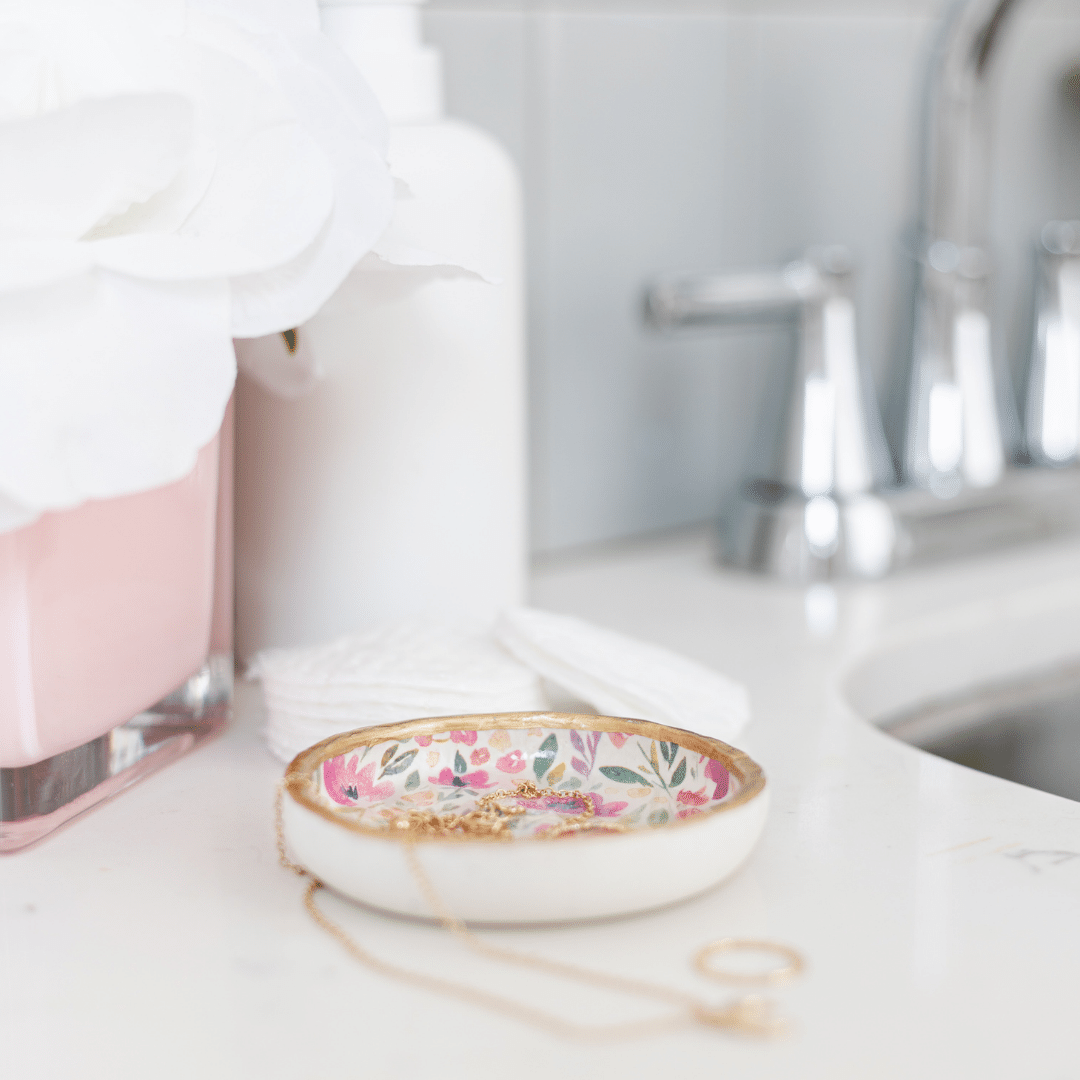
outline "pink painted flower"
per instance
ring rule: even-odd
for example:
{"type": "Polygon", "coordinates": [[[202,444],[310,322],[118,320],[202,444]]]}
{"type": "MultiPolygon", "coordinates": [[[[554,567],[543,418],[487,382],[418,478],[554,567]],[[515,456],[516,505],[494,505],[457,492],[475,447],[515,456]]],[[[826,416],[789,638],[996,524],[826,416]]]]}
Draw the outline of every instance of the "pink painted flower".
{"type": "Polygon", "coordinates": [[[490,753],[488,749],[484,747],[480,747],[472,751],[470,758],[470,762],[474,765],[482,765],[489,761],[490,757],[490,753]]]}
{"type": "Polygon", "coordinates": [[[519,749],[515,749],[498,759],[496,765],[499,770],[508,773],[516,773],[522,771],[525,767],[527,763],[523,752],[519,749]]]}
{"type": "Polygon", "coordinates": [[[709,802],[709,797],[704,794],[706,789],[703,785],[696,793],[685,789],[680,791],[677,796],[677,802],[690,806],[699,806],[709,802]]]}
{"type": "Polygon", "coordinates": [[[415,740],[419,747],[427,747],[431,745],[432,741],[432,736],[416,736],[415,740]]]}
{"type": "Polygon", "coordinates": [[[625,743],[630,738],[630,734],[618,733],[609,733],[609,737],[612,743],[620,750],[625,743]]]}
{"type": "Polygon", "coordinates": [[[629,806],[627,802],[613,802],[605,805],[603,797],[596,793],[589,793],[587,797],[592,800],[594,808],[594,815],[598,817],[615,817],[629,806]]]}
{"type": "Polygon", "coordinates": [[[443,786],[465,787],[482,789],[493,785],[489,782],[488,773],[484,770],[478,770],[471,773],[455,774],[451,768],[445,766],[437,776],[429,776],[429,782],[443,786]]]}
{"type": "Polygon", "coordinates": [[[373,781],[376,765],[373,761],[358,771],[359,756],[354,755],[346,761],[346,755],[341,756],[325,761],[323,765],[323,777],[326,790],[331,799],[342,805],[353,805],[362,798],[372,800],[389,798],[394,793],[394,785],[390,780],[374,786],[373,781]]]}
{"type": "Polygon", "coordinates": [[[676,816],[680,819],[684,819],[696,815],[703,813],[698,807],[692,807],[678,811],[676,816]]]}
{"type": "Polygon", "coordinates": [[[470,746],[475,744],[477,740],[477,733],[474,729],[470,731],[453,731],[450,733],[452,741],[456,743],[462,743],[470,746]]]}
{"type": "Polygon", "coordinates": [[[722,798],[728,793],[730,779],[728,771],[721,761],[711,758],[705,768],[705,776],[715,782],[715,788],[711,797],[714,800],[722,798]]]}

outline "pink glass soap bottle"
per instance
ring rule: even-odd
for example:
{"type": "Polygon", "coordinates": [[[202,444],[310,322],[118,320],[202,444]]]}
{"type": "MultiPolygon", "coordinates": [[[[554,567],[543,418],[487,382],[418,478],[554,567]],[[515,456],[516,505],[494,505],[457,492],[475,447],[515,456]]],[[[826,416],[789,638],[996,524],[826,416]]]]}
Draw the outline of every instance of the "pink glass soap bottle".
{"type": "Polygon", "coordinates": [[[22,848],[170,762],[220,730],[227,716],[232,694],[232,405],[218,433],[199,453],[194,470],[180,481],[139,494],[88,502],[71,510],[46,513],[29,526],[0,535],[0,853],[22,848]]]}

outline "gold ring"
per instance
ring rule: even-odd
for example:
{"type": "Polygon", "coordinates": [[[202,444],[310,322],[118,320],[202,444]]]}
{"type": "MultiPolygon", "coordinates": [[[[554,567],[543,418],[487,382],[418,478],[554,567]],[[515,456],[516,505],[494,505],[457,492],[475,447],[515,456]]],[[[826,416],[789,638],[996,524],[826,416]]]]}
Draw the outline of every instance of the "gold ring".
{"type": "Polygon", "coordinates": [[[728,937],[716,940],[700,948],[694,956],[694,965],[701,974],[723,981],[744,984],[777,985],[785,982],[800,974],[805,966],[802,956],[793,948],[768,940],[732,938],[728,937]],[[739,950],[768,952],[778,955],[786,961],[785,965],[760,973],[748,973],[718,970],[708,965],[708,959],[714,954],[739,950]]]}

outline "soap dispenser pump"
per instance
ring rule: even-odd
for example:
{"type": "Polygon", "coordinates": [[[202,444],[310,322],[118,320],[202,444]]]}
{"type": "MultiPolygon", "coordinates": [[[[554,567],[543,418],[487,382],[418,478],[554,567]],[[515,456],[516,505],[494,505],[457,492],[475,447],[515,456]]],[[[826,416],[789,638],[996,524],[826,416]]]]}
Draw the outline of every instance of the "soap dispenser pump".
{"type": "Polygon", "coordinates": [[[440,54],[422,41],[419,5],[415,0],[322,0],[322,28],[358,67],[390,121],[389,162],[399,191],[391,226],[319,313],[298,330],[298,339],[321,376],[303,396],[286,401],[244,376],[239,383],[237,576],[238,651],[245,659],[266,646],[302,645],[418,616],[486,622],[502,607],[523,602],[526,583],[524,283],[520,189],[515,167],[504,150],[486,133],[443,115],[440,54]]]}

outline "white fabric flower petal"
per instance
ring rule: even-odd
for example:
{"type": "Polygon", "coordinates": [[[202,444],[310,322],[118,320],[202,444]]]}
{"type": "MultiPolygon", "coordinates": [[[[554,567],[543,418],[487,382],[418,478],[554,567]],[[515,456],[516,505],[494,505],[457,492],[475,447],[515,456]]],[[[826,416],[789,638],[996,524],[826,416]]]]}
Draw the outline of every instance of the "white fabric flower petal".
{"type": "Polygon", "coordinates": [[[235,362],[228,335],[229,303],[227,283],[220,281],[159,285],[98,271],[46,288],[0,295],[0,387],[0,495],[25,507],[54,509],[74,506],[87,499],[146,490],[183,477],[193,467],[197,450],[211,439],[220,425],[235,377],[235,362]]]}
{"type": "MultiPolygon", "coordinates": [[[[385,160],[389,155],[390,127],[374,93],[364,80],[355,64],[331,39],[322,34],[290,35],[289,46],[297,63],[297,72],[319,82],[325,93],[334,99],[335,111],[342,110],[348,115],[357,138],[370,146],[385,160]]],[[[331,112],[323,113],[317,109],[315,113],[304,111],[305,118],[310,124],[322,118],[327,128],[332,127],[331,112]]]]}
{"type": "Polygon", "coordinates": [[[343,94],[322,72],[334,69],[339,56],[326,39],[294,43],[307,55],[320,60],[320,67],[301,64],[295,57],[282,59],[281,82],[306,127],[332,165],[335,179],[332,212],[323,230],[309,247],[289,263],[257,276],[238,277],[233,280],[233,333],[238,338],[252,338],[296,327],[312,317],[389,225],[394,205],[393,183],[382,152],[387,131],[375,101],[360,79],[346,81],[350,94],[343,94]],[[359,107],[369,98],[367,109],[359,107]]]}
{"type": "Polygon", "coordinates": [[[88,245],[66,240],[23,239],[0,241],[0,292],[41,286],[86,272],[93,267],[93,253],[88,245]]]}
{"type": "Polygon", "coordinates": [[[108,97],[132,91],[149,92],[177,89],[168,84],[168,72],[158,52],[161,43],[182,39],[187,17],[185,0],[25,0],[20,4],[7,0],[0,5],[0,118],[31,117],[85,100],[108,97]]]}
{"type": "Polygon", "coordinates": [[[334,205],[334,179],[332,169],[316,142],[297,125],[256,133],[242,149],[222,156],[206,194],[181,228],[175,234],[137,233],[92,242],[97,265],[135,276],[165,281],[259,273],[279,267],[297,257],[321,231],[334,205]]]}
{"type": "Polygon", "coordinates": [[[101,221],[127,211],[135,203],[145,201],[172,181],[179,172],[192,140],[193,114],[191,102],[176,94],[131,94],[79,103],[38,117],[0,124],[0,241],[33,237],[76,240],[101,221]]]}
{"type": "Polygon", "coordinates": [[[88,241],[139,233],[173,233],[181,227],[206,193],[213,179],[217,165],[217,153],[208,145],[192,148],[172,182],[145,201],[133,205],[126,212],[101,223],[83,237],[88,241]]]}
{"type": "Polygon", "coordinates": [[[96,241],[88,245],[94,266],[142,279],[181,282],[190,280],[225,279],[229,274],[258,270],[261,260],[259,255],[246,249],[231,237],[219,238],[214,237],[194,238],[171,234],[138,233],[96,241]]]}
{"type": "Polygon", "coordinates": [[[362,264],[365,269],[375,271],[392,269],[396,267],[411,268],[425,268],[437,272],[436,276],[477,278],[489,284],[499,284],[501,279],[486,276],[482,269],[455,260],[455,256],[436,253],[398,241],[391,226],[380,238],[362,264]]]}
{"type": "Polygon", "coordinates": [[[185,237],[229,238],[256,257],[260,270],[290,261],[308,246],[329,218],[334,202],[334,176],[330,164],[314,138],[297,124],[255,132],[241,145],[223,151],[207,194],[177,233],[185,237]]]}

